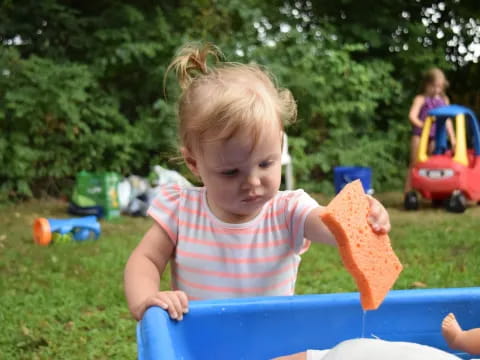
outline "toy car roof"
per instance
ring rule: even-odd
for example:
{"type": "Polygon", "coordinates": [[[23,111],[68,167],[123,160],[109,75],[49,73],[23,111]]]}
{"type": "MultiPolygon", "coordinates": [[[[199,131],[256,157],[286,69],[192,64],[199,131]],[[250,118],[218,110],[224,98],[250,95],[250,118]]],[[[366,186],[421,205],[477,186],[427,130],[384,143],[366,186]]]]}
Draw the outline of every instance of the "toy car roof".
{"type": "Polygon", "coordinates": [[[433,109],[428,112],[428,115],[439,117],[455,117],[455,116],[460,114],[464,114],[475,119],[476,119],[474,112],[470,109],[464,106],[458,105],[446,105],[448,106],[444,106],[433,109]]]}

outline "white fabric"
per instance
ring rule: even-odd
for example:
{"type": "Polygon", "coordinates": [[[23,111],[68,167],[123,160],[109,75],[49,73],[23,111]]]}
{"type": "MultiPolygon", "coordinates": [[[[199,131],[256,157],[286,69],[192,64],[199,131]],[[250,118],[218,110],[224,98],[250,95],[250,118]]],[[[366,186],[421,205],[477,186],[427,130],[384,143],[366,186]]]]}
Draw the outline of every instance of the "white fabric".
{"type": "Polygon", "coordinates": [[[392,342],[376,339],[352,339],[340,343],[329,351],[307,350],[307,360],[400,360],[459,360],[460,358],[456,356],[435,348],[429,346],[406,342],[392,342]]]}
{"type": "Polygon", "coordinates": [[[328,350],[307,350],[306,355],[306,360],[319,360],[324,359],[324,356],[330,351],[328,350]]]}

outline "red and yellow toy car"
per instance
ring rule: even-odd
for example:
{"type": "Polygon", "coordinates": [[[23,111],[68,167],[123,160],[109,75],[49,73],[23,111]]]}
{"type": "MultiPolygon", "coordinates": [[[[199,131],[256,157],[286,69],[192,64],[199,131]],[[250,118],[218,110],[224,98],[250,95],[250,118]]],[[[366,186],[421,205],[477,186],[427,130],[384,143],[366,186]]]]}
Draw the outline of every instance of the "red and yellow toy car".
{"type": "Polygon", "coordinates": [[[437,204],[443,202],[448,211],[457,212],[465,212],[467,199],[477,202],[480,200],[480,131],[479,124],[472,110],[458,105],[450,105],[431,110],[425,122],[420,139],[416,163],[409,174],[413,190],[405,195],[404,205],[407,210],[415,210],[419,208],[418,193],[437,204]],[[447,140],[446,122],[449,118],[454,120],[456,143],[455,149],[450,149],[447,140]],[[434,152],[430,155],[427,153],[430,132],[433,122],[436,123],[434,152]]]}

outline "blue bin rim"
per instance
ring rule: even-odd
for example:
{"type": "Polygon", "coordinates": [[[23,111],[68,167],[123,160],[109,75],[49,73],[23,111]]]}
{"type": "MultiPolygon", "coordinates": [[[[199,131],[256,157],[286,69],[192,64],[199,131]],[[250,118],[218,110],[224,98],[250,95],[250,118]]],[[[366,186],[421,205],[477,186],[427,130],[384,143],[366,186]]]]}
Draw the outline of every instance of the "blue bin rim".
{"type": "Polygon", "coordinates": [[[371,172],[372,168],[371,167],[361,166],[357,166],[351,165],[353,166],[338,166],[334,167],[334,171],[343,170],[370,170],[371,172]]]}

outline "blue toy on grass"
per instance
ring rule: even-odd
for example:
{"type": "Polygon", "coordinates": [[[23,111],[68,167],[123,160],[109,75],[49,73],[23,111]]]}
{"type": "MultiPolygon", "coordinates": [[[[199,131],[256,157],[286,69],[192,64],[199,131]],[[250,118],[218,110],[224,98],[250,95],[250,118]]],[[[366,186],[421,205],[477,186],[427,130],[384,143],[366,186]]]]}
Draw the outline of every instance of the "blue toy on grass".
{"type": "Polygon", "coordinates": [[[33,226],[34,240],[39,245],[49,245],[53,240],[63,242],[72,240],[81,241],[93,238],[97,239],[100,235],[101,229],[100,224],[95,216],[88,216],[80,218],[57,219],[37,218],[35,221],[33,226]]]}

